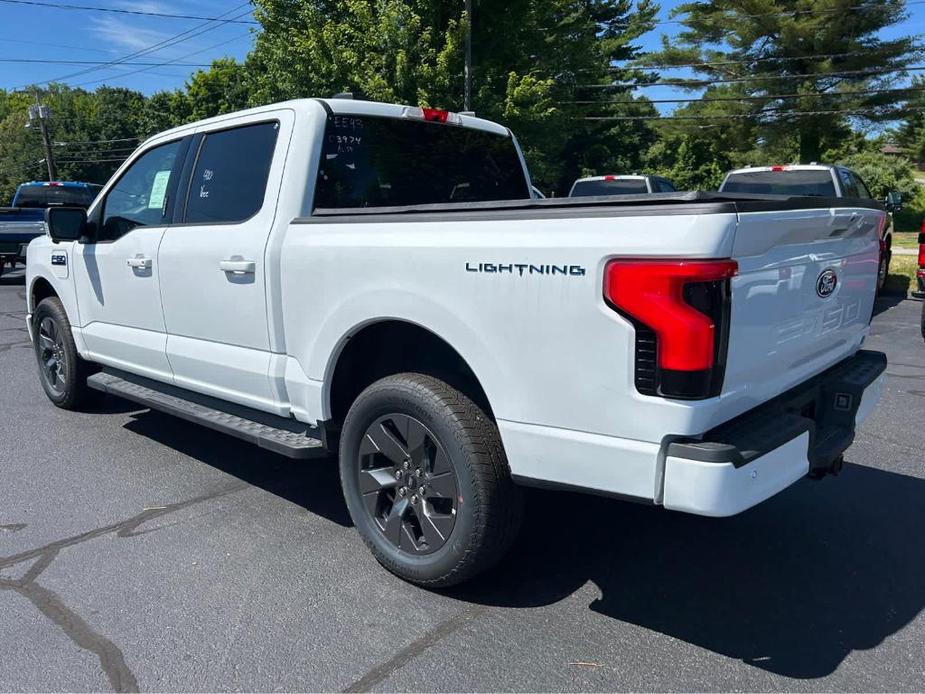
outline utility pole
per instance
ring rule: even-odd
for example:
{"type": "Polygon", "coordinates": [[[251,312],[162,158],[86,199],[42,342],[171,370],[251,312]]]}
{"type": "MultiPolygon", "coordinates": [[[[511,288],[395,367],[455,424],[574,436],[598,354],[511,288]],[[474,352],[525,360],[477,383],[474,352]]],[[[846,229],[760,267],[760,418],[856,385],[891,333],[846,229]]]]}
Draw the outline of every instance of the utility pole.
{"type": "Polygon", "coordinates": [[[464,90],[464,111],[472,111],[471,95],[472,85],[472,6],[472,0],[465,0],[465,7],[467,26],[465,42],[464,90]]]}
{"type": "Polygon", "coordinates": [[[48,180],[53,181],[57,179],[54,157],[47,122],[50,115],[50,111],[48,107],[41,104],[37,91],[35,95],[36,103],[32,106],[30,106],[29,111],[30,124],[38,121],[42,137],[48,174],[48,180]]]}

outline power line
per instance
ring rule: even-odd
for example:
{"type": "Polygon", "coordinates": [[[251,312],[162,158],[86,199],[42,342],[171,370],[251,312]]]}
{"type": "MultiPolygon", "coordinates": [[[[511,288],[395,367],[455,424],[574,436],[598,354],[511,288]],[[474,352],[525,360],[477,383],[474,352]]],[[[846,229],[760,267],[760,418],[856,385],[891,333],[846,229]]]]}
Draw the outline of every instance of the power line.
{"type": "MultiPolygon", "coordinates": [[[[109,61],[88,61],[74,60],[52,59],[35,59],[13,58],[0,58],[0,63],[29,63],[52,64],[96,65],[109,65],[109,61]]],[[[145,66],[155,67],[163,65],[162,63],[140,62],[122,62],[118,65],[145,66]]],[[[209,64],[187,63],[177,63],[176,66],[181,67],[209,67],[209,64]]]]}
{"type": "Polygon", "coordinates": [[[675,86],[691,88],[700,88],[720,84],[725,84],[749,82],[760,80],[854,76],[872,76],[904,72],[925,71],[925,66],[913,66],[907,67],[887,69],[857,70],[828,72],[754,76],[738,78],[691,80],[659,81],[650,83],[618,82],[607,84],[596,84],[576,85],[581,88],[596,89],[627,88],[648,88],[666,86],[675,86]]]}
{"type": "MultiPolygon", "coordinates": [[[[759,18],[765,17],[784,16],[793,16],[819,14],[843,13],[856,10],[875,9],[881,6],[881,2],[871,2],[848,7],[840,8],[833,8],[798,10],[782,10],[770,12],[749,14],[731,13],[723,12],[719,18],[728,19],[759,18]]],[[[655,25],[680,24],[684,24],[684,20],[659,20],[653,23],[655,25]]],[[[907,0],[906,5],[914,5],[925,4],[925,0],[907,0]]]]}
{"type": "MultiPolygon", "coordinates": [[[[205,48],[180,56],[174,60],[156,64],[154,67],[172,66],[177,61],[202,53],[243,38],[248,38],[250,34],[237,36],[209,46],[205,48]]],[[[110,80],[118,79],[142,72],[149,72],[152,68],[146,67],[99,79],[85,81],[77,83],[71,86],[81,86],[106,82],[110,80]]]]}
{"type": "MultiPolygon", "coordinates": [[[[839,97],[861,95],[916,93],[925,92],[925,88],[919,87],[911,87],[907,88],[856,90],[841,92],[823,92],[811,94],[783,94],[760,96],[723,97],[699,97],[683,99],[646,99],[645,103],[662,104],[695,102],[699,103],[722,102],[743,102],[770,101],[782,99],[826,97],[839,97]]],[[[575,105],[610,104],[623,104],[638,103],[640,102],[613,100],[586,100],[564,101],[559,103],[575,105]]]]}
{"type": "Polygon", "coordinates": [[[785,117],[845,114],[858,115],[874,115],[880,117],[895,115],[897,119],[902,118],[905,113],[916,111],[925,111],[925,107],[908,107],[890,114],[884,113],[871,109],[822,110],[806,111],[789,111],[785,109],[767,110],[749,114],[732,114],[696,116],[590,116],[582,117],[582,120],[598,121],[670,121],[674,120],[689,121],[703,121],[758,118],[762,115],[779,113],[785,117]]]}
{"type": "MultiPolygon", "coordinates": [[[[174,35],[152,45],[98,66],[92,67],[73,73],[42,81],[40,84],[47,84],[53,82],[60,82],[105,68],[107,66],[117,66],[129,60],[158,51],[220,27],[232,20],[237,19],[249,13],[249,9],[231,18],[223,19],[228,15],[250,5],[248,1],[229,10],[218,17],[207,21],[192,28],[174,35]]],[[[17,89],[25,89],[32,85],[25,85],[17,89]]]]}
{"type": "MultiPolygon", "coordinates": [[[[633,64],[621,66],[612,66],[614,70],[643,69],[670,69],[693,68],[734,65],[750,65],[755,63],[777,61],[777,62],[803,60],[824,60],[847,57],[870,57],[870,51],[854,51],[844,53],[818,54],[803,56],[771,56],[759,57],[748,60],[732,60],[706,61],[695,63],[673,64],[633,64]]],[[[923,49],[920,47],[913,47],[914,52],[923,49]]]]}
{"type": "MultiPolygon", "coordinates": [[[[67,10],[103,12],[132,15],[174,19],[216,21],[217,18],[213,18],[202,16],[138,10],[81,5],[72,5],[60,3],[46,2],[35,0],[0,0],[1,3],[33,6],[67,10]]],[[[235,19],[232,23],[255,25],[260,23],[255,20],[243,20],[235,19]]]]}

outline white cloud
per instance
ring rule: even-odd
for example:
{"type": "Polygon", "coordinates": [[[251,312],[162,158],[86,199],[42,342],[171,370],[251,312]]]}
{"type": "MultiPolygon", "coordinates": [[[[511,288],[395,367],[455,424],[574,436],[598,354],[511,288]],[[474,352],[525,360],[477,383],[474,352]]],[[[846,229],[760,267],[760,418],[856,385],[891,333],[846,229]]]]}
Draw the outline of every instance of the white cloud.
{"type": "Polygon", "coordinates": [[[93,17],[91,30],[99,39],[99,47],[120,51],[126,49],[136,51],[160,42],[175,34],[168,32],[141,27],[135,22],[113,16],[93,17]]]}

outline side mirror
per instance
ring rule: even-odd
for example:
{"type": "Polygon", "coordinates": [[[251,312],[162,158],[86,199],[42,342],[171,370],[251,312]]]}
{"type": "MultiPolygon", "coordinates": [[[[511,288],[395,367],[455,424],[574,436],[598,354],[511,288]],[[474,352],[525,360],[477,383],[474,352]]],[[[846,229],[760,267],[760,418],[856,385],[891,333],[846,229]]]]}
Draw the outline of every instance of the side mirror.
{"type": "Polygon", "coordinates": [[[86,212],[83,208],[75,207],[48,207],[45,212],[45,222],[52,240],[56,242],[77,240],[86,234],[87,220],[86,212]]]}
{"type": "Polygon", "coordinates": [[[887,194],[885,201],[885,205],[890,212],[898,212],[902,210],[902,194],[896,191],[892,191],[887,194]]]}

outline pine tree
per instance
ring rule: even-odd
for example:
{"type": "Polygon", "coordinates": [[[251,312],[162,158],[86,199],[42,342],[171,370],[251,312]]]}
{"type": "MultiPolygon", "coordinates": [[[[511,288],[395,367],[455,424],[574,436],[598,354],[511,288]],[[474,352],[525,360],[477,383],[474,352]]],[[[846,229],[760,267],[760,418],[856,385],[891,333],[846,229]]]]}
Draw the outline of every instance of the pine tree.
{"type": "Polygon", "coordinates": [[[800,160],[804,162],[819,160],[828,133],[854,118],[864,121],[893,120],[909,92],[883,91],[897,88],[906,74],[902,71],[921,56],[911,36],[887,40],[879,37],[880,30],[906,19],[906,0],[716,0],[681,4],[671,13],[682,20],[685,30],[670,40],[663,36],[663,50],[646,58],[648,64],[690,65],[705,78],[687,81],[690,88],[704,88],[725,81],[745,97],[760,138],[779,141],[796,135],[800,160]]]}

